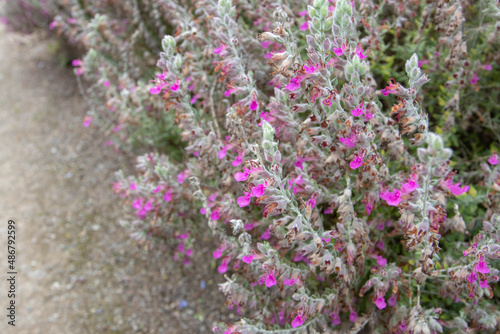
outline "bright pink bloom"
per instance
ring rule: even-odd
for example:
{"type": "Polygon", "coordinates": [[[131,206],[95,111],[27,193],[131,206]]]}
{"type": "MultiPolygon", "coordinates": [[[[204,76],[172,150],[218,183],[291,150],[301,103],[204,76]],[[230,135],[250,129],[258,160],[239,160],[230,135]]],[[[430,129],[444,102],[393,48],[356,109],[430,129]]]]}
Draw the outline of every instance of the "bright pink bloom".
{"type": "Polygon", "coordinates": [[[137,210],[139,210],[142,206],[142,202],[143,200],[142,199],[138,199],[136,200],[132,203],[132,207],[137,210]]]}
{"type": "Polygon", "coordinates": [[[191,104],[195,104],[197,100],[200,96],[199,94],[195,94],[191,99],[190,102],[191,104]]]}
{"type": "Polygon", "coordinates": [[[227,153],[227,149],[228,148],[224,147],[218,152],[218,155],[219,159],[223,159],[226,155],[227,153]]]}
{"type": "Polygon", "coordinates": [[[441,183],[443,186],[451,191],[453,195],[458,196],[462,194],[467,192],[469,190],[469,186],[460,187],[460,183],[453,184],[453,182],[451,178],[450,178],[445,181],[441,181],[441,183]]]}
{"type": "Polygon", "coordinates": [[[246,192],[244,196],[240,196],[237,200],[237,204],[241,207],[244,207],[249,205],[251,200],[251,194],[246,192]]]}
{"type": "Polygon", "coordinates": [[[358,55],[360,59],[366,59],[364,58],[368,57],[363,54],[364,50],[362,49],[360,45],[357,45],[356,49],[355,50],[355,54],[357,54],[358,55]]]}
{"type": "Polygon", "coordinates": [[[213,255],[214,259],[217,259],[221,257],[222,255],[222,253],[224,249],[222,246],[221,248],[218,248],[214,253],[213,251],[213,255]]]}
{"type": "Polygon", "coordinates": [[[170,202],[172,199],[172,193],[173,192],[169,191],[165,193],[163,197],[163,198],[166,202],[170,202]]]}
{"type": "Polygon", "coordinates": [[[220,214],[219,210],[214,210],[211,214],[210,218],[213,220],[218,220],[220,218],[220,214]]]}
{"type": "Polygon", "coordinates": [[[341,324],[341,321],[340,316],[338,312],[334,312],[330,315],[332,320],[332,325],[335,326],[337,326],[341,324]]]}
{"type": "Polygon", "coordinates": [[[491,71],[492,69],[492,65],[490,64],[484,64],[486,65],[482,65],[482,68],[488,71],[491,71]]]}
{"type": "Polygon", "coordinates": [[[314,74],[320,67],[320,66],[318,63],[317,65],[309,66],[304,65],[304,69],[306,73],[310,74],[314,74]]]}
{"type": "Polygon", "coordinates": [[[252,188],[251,193],[251,195],[257,197],[261,197],[264,193],[267,186],[267,184],[261,184],[252,188]]]}
{"type": "Polygon", "coordinates": [[[249,175],[249,172],[246,168],[244,172],[239,172],[235,173],[234,178],[235,176],[236,181],[241,182],[241,181],[245,181],[247,180],[249,175]]]}
{"type": "Polygon", "coordinates": [[[379,256],[377,258],[377,263],[381,266],[385,266],[387,263],[387,259],[383,258],[385,257],[379,256]]]}
{"type": "Polygon", "coordinates": [[[350,148],[351,148],[355,147],[357,139],[356,135],[352,134],[351,136],[345,138],[343,137],[339,137],[339,141],[346,146],[350,148]]]}
{"type": "Polygon", "coordinates": [[[176,91],[178,90],[180,86],[180,82],[179,79],[176,79],[175,83],[174,84],[170,86],[170,88],[172,91],[176,91]]]}
{"type": "Polygon", "coordinates": [[[242,259],[243,262],[249,264],[253,261],[253,254],[251,254],[249,255],[243,256],[242,259]]]}
{"type": "Polygon", "coordinates": [[[276,279],[274,275],[272,274],[268,274],[266,278],[265,283],[266,287],[271,287],[275,285],[276,285],[276,279]]]}
{"type": "Polygon", "coordinates": [[[260,239],[266,240],[270,239],[270,237],[271,235],[269,230],[267,230],[261,235],[260,239]]]}
{"type": "Polygon", "coordinates": [[[283,284],[289,286],[293,286],[295,282],[296,281],[292,278],[288,279],[284,279],[283,281],[283,284]]]}
{"type": "Polygon", "coordinates": [[[188,175],[188,172],[187,171],[183,171],[177,175],[177,180],[179,184],[182,184],[184,182],[188,175]]]}
{"type": "Polygon", "coordinates": [[[471,272],[467,278],[467,279],[470,283],[474,283],[477,279],[477,274],[475,272],[471,272]]]}
{"type": "Polygon", "coordinates": [[[129,185],[130,190],[136,190],[136,185],[134,183],[130,183],[130,187],[129,185]]]}
{"type": "Polygon", "coordinates": [[[300,11],[298,12],[299,16],[303,17],[307,15],[308,15],[308,11],[300,11]]]}
{"type": "Polygon", "coordinates": [[[355,322],[356,321],[358,317],[357,313],[353,310],[352,309],[349,316],[349,320],[352,322],[355,322]]]}
{"type": "Polygon", "coordinates": [[[397,189],[395,189],[391,192],[381,192],[380,194],[380,198],[386,201],[388,205],[393,206],[398,206],[402,199],[401,199],[400,195],[401,195],[399,190],[397,189]]]}
{"type": "Polygon", "coordinates": [[[488,282],[487,279],[482,280],[484,281],[479,281],[479,286],[482,288],[488,288],[489,284],[488,286],[488,282]]]}
{"type": "Polygon", "coordinates": [[[379,297],[376,301],[376,306],[380,309],[384,309],[387,305],[384,298],[383,297],[379,297]]]}
{"type": "Polygon", "coordinates": [[[473,73],[473,76],[471,80],[470,81],[471,84],[474,85],[478,82],[479,78],[476,74],[477,73],[473,73]]]}
{"type": "Polygon", "coordinates": [[[306,31],[308,28],[308,21],[304,22],[300,27],[301,32],[302,31],[306,31]]]}
{"type": "Polygon", "coordinates": [[[56,27],[59,26],[59,22],[55,21],[52,21],[49,26],[49,30],[51,30],[56,27]]]}
{"type": "Polygon", "coordinates": [[[485,274],[489,273],[490,271],[490,270],[487,265],[484,261],[479,261],[476,265],[475,269],[480,273],[485,274]]]}
{"type": "Polygon", "coordinates": [[[498,157],[496,152],[491,155],[491,156],[488,160],[488,162],[492,165],[497,165],[499,161],[498,162],[498,157]]]}
{"type": "Polygon", "coordinates": [[[300,326],[303,325],[303,318],[301,314],[298,314],[294,319],[292,322],[292,328],[295,328],[300,326]]]}
{"type": "Polygon", "coordinates": [[[222,274],[226,272],[228,268],[228,263],[224,261],[223,261],[219,267],[218,268],[218,272],[222,274]]]}
{"type": "Polygon", "coordinates": [[[343,55],[346,48],[346,45],[344,44],[341,45],[343,46],[336,48],[333,49],[333,50],[335,54],[335,55],[339,56],[343,55]]]}
{"type": "Polygon", "coordinates": [[[291,91],[294,91],[300,88],[300,84],[302,81],[303,80],[301,76],[298,76],[298,77],[290,79],[290,82],[285,88],[291,91]]]}
{"type": "Polygon", "coordinates": [[[250,105],[250,109],[255,111],[255,109],[256,111],[259,105],[257,101],[256,100],[252,100],[252,101],[250,105]]]}
{"type": "Polygon", "coordinates": [[[213,51],[215,54],[218,54],[222,52],[227,46],[223,45],[225,44],[219,44],[221,45],[217,48],[214,48],[213,51]]]}
{"type": "Polygon", "coordinates": [[[412,178],[408,178],[406,183],[402,183],[401,192],[404,195],[410,193],[419,188],[419,184],[414,180],[412,178]]]}
{"type": "Polygon", "coordinates": [[[394,294],[387,300],[388,304],[392,307],[396,306],[397,302],[396,294],[394,294]]]}
{"type": "Polygon", "coordinates": [[[364,101],[361,101],[360,103],[355,109],[351,110],[351,114],[354,116],[358,117],[362,115],[364,115],[363,114],[365,110],[364,105],[364,101]]]}
{"type": "Polygon", "coordinates": [[[92,117],[88,116],[85,116],[84,119],[83,126],[85,127],[89,127],[90,124],[92,120],[92,117]]]}
{"type": "Polygon", "coordinates": [[[363,158],[359,155],[355,157],[353,161],[350,162],[350,166],[353,170],[359,168],[363,163],[363,158]]]}

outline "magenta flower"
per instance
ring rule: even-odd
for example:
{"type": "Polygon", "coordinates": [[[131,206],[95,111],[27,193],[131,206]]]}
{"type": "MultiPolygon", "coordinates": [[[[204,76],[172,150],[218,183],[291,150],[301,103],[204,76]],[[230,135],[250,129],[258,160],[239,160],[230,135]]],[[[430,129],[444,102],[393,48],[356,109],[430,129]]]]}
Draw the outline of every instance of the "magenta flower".
{"type": "Polygon", "coordinates": [[[249,264],[253,261],[253,254],[251,254],[249,255],[243,256],[242,259],[243,262],[249,264]]]}
{"type": "Polygon", "coordinates": [[[479,261],[476,265],[475,269],[480,273],[485,274],[489,273],[490,271],[490,270],[487,265],[486,262],[482,261],[479,261]]]}
{"type": "Polygon", "coordinates": [[[471,84],[474,85],[478,82],[479,78],[476,74],[477,73],[473,73],[473,76],[471,80],[470,81],[471,84]]]}
{"type": "Polygon", "coordinates": [[[304,22],[300,27],[301,32],[302,31],[306,31],[308,28],[308,21],[304,22]]]}
{"type": "Polygon", "coordinates": [[[352,134],[351,135],[351,136],[345,138],[343,137],[339,137],[339,141],[346,146],[350,148],[351,148],[355,147],[357,140],[357,139],[356,135],[352,134]]]}
{"type": "Polygon", "coordinates": [[[219,54],[228,46],[223,45],[225,44],[219,44],[221,45],[217,48],[214,48],[213,51],[215,54],[219,54]]]}
{"type": "Polygon", "coordinates": [[[294,319],[292,322],[292,328],[295,328],[300,326],[303,325],[303,318],[301,314],[298,314],[294,319]]]}
{"type": "Polygon", "coordinates": [[[212,253],[215,260],[216,259],[217,259],[221,257],[222,255],[222,253],[224,249],[224,247],[220,247],[222,248],[218,248],[215,252],[212,253]]]}
{"type": "Polygon", "coordinates": [[[245,171],[243,172],[239,172],[235,173],[234,178],[235,176],[236,181],[240,182],[242,181],[246,181],[248,179],[249,171],[245,169],[245,171]]]}
{"type": "Polygon", "coordinates": [[[138,199],[136,200],[132,203],[132,207],[137,210],[139,210],[142,206],[142,202],[143,200],[142,199],[138,199]]]}
{"type": "Polygon", "coordinates": [[[492,165],[497,165],[499,161],[498,162],[498,157],[496,152],[494,152],[488,160],[488,162],[492,165]]]}
{"type": "Polygon", "coordinates": [[[179,184],[182,184],[188,176],[188,172],[187,171],[183,171],[177,175],[177,180],[179,184]]]}
{"type": "Polygon", "coordinates": [[[251,195],[257,197],[261,197],[264,193],[267,186],[267,184],[261,184],[252,188],[251,193],[251,195]]]}
{"type": "Polygon", "coordinates": [[[224,147],[218,152],[218,155],[219,159],[223,159],[226,155],[227,153],[227,149],[228,148],[224,147]]]}
{"type": "Polygon", "coordinates": [[[381,266],[385,266],[387,263],[387,259],[385,259],[385,258],[381,256],[377,256],[377,263],[381,266]]]}
{"type": "Polygon", "coordinates": [[[479,281],[479,286],[482,288],[487,288],[489,287],[487,279],[482,280],[484,281],[479,281]]]}
{"type": "Polygon", "coordinates": [[[271,235],[269,230],[267,230],[261,235],[260,239],[266,240],[270,239],[271,235]]]}
{"type": "Polygon", "coordinates": [[[467,278],[467,279],[470,283],[474,283],[477,279],[477,274],[475,272],[471,272],[467,278]]]}
{"type": "Polygon", "coordinates": [[[211,214],[210,218],[213,220],[218,220],[220,217],[220,211],[218,210],[214,210],[211,214]]]}
{"type": "Polygon", "coordinates": [[[383,297],[379,297],[376,301],[376,306],[380,309],[384,309],[387,305],[384,298],[383,297]]]}
{"type": "Polygon", "coordinates": [[[266,287],[271,287],[275,285],[276,285],[276,279],[274,275],[272,274],[268,274],[266,278],[265,283],[266,287]]]}
{"type": "MultiPolygon", "coordinates": [[[[406,183],[402,183],[401,192],[404,195],[410,193],[419,188],[419,184],[414,180],[412,178],[408,178],[406,183]]],[[[413,175],[412,176],[413,178],[413,175]]]]}
{"type": "Polygon", "coordinates": [[[362,115],[363,115],[364,111],[365,111],[364,106],[364,101],[361,101],[360,103],[355,109],[351,110],[351,114],[354,116],[358,117],[362,115]]]}
{"type": "Polygon", "coordinates": [[[292,278],[288,279],[284,279],[283,281],[283,284],[289,286],[293,286],[295,282],[296,281],[292,278]]]}
{"type": "Polygon", "coordinates": [[[364,58],[368,57],[363,54],[364,51],[359,44],[358,44],[355,50],[355,54],[357,54],[358,55],[360,59],[366,59],[364,58]]]}
{"type": "Polygon", "coordinates": [[[300,84],[302,81],[303,80],[301,76],[298,76],[298,77],[290,79],[290,82],[285,88],[291,91],[294,91],[300,88],[300,84]]]}
{"type": "Polygon", "coordinates": [[[380,198],[386,201],[388,205],[393,206],[398,206],[402,199],[401,199],[400,195],[401,195],[399,190],[397,189],[395,189],[391,192],[381,192],[380,194],[380,198]]]}
{"type": "Polygon", "coordinates": [[[482,65],[482,67],[484,70],[491,71],[492,69],[492,65],[490,64],[484,64],[486,65],[482,65]]]}
{"type": "Polygon", "coordinates": [[[172,193],[173,192],[169,191],[165,193],[163,197],[163,198],[166,202],[170,202],[172,199],[172,193]]]}
{"type": "Polygon", "coordinates": [[[460,187],[460,183],[453,184],[453,182],[451,178],[450,178],[445,181],[441,181],[441,183],[443,186],[451,191],[453,195],[458,196],[462,194],[467,192],[469,190],[469,186],[460,187]]]}
{"type": "Polygon", "coordinates": [[[129,185],[130,190],[136,190],[136,186],[135,183],[130,183],[130,187],[129,185]]]}
{"type": "Polygon", "coordinates": [[[346,50],[347,46],[344,44],[341,45],[343,46],[336,48],[333,49],[333,50],[335,54],[335,55],[339,56],[343,55],[345,50],[346,50]]]}
{"type": "Polygon", "coordinates": [[[309,66],[304,65],[304,69],[306,73],[310,74],[314,74],[320,67],[320,66],[318,63],[317,65],[309,66]]]}
{"type": "Polygon", "coordinates": [[[355,157],[353,161],[350,162],[350,166],[353,170],[359,168],[363,163],[363,158],[359,155],[355,157]]]}
{"type": "Polygon", "coordinates": [[[92,120],[92,117],[88,116],[85,116],[84,119],[83,126],[85,127],[89,127],[90,124],[92,120]]]}
{"type": "Polygon", "coordinates": [[[330,315],[332,320],[332,325],[335,326],[337,326],[341,324],[341,321],[340,316],[338,312],[334,312],[330,315]]]}
{"type": "Polygon", "coordinates": [[[218,272],[222,274],[226,272],[228,268],[228,264],[229,260],[224,259],[220,266],[218,268],[218,272]]]}
{"type": "Polygon", "coordinates": [[[352,309],[349,316],[349,320],[352,322],[355,322],[356,321],[358,317],[357,313],[353,310],[352,309]]]}
{"type": "Polygon", "coordinates": [[[387,300],[388,304],[392,307],[396,306],[397,302],[396,294],[394,294],[387,300]]]}
{"type": "Polygon", "coordinates": [[[249,205],[251,200],[251,194],[246,192],[244,196],[240,196],[237,200],[237,204],[241,207],[244,207],[249,205]]]}
{"type": "Polygon", "coordinates": [[[250,105],[250,109],[255,111],[255,109],[256,111],[259,105],[257,101],[256,100],[252,100],[252,101],[250,105]]]}

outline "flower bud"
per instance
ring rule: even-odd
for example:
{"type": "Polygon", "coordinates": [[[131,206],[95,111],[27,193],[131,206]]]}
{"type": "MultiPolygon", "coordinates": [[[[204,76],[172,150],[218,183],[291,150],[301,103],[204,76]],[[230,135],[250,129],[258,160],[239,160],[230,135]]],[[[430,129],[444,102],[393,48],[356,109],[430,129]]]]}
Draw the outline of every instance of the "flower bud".
{"type": "Polygon", "coordinates": [[[176,44],[175,40],[172,36],[166,35],[162,40],[161,44],[164,51],[167,55],[169,50],[174,48],[176,44]]]}

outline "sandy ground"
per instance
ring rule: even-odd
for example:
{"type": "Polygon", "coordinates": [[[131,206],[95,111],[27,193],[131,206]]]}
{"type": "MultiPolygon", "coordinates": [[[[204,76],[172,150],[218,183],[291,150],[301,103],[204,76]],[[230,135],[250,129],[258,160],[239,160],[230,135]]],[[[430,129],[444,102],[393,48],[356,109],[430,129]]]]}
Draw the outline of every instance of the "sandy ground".
{"type": "Polygon", "coordinates": [[[82,123],[86,108],[71,70],[58,64],[55,43],[40,36],[27,36],[11,35],[0,29],[0,278],[0,333],[200,333],[211,332],[211,328],[224,312],[224,298],[217,290],[217,285],[223,278],[214,274],[213,263],[201,259],[190,268],[182,268],[166,254],[145,254],[132,243],[118,221],[123,218],[122,203],[112,192],[113,173],[122,167],[132,173],[129,163],[104,145],[106,139],[94,128],[83,128],[82,123]],[[13,219],[17,225],[16,258],[17,281],[16,292],[16,327],[8,326],[6,317],[7,297],[7,219],[13,219]],[[201,282],[206,282],[206,288],[202,290],[201,282]]]}

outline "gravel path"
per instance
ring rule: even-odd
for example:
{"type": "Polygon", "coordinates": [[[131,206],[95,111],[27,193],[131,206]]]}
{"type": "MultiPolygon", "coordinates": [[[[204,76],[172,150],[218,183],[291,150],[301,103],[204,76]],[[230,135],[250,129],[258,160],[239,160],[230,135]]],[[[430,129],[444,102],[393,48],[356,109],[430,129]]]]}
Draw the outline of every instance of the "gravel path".
{"type": "Polygon", "coordinates": [[[225,313],[223,296],[217,292],[217,285],[223,278],[214,274],[213,260],[198,259],[191,268],[182,268],[165,254],[145,254],[132,243],[118,221],[123,218],[122,203],[112,192],[111,187],[114,172],[121,168],[133,172],[124,157],[115,156],[111,148],[104,147],[105,139],[96,128],[85,129],[82,125],[86,107],[79,93],[73,73],[58,64],[57,42],[36,36],[27,37],[8,34],[0,29],[0,278],[0,309],[5,310],[7,285],[4,278],[7,272],[6,235],[7,219],[14,219],[18,227],[17,254],[18,283],[16,328],[7,325],[4,311],[0,311],[0,333],[206,333],[225,313]],[[202,280],[207,284],[205,290],[200,287],[202,280]]]}

